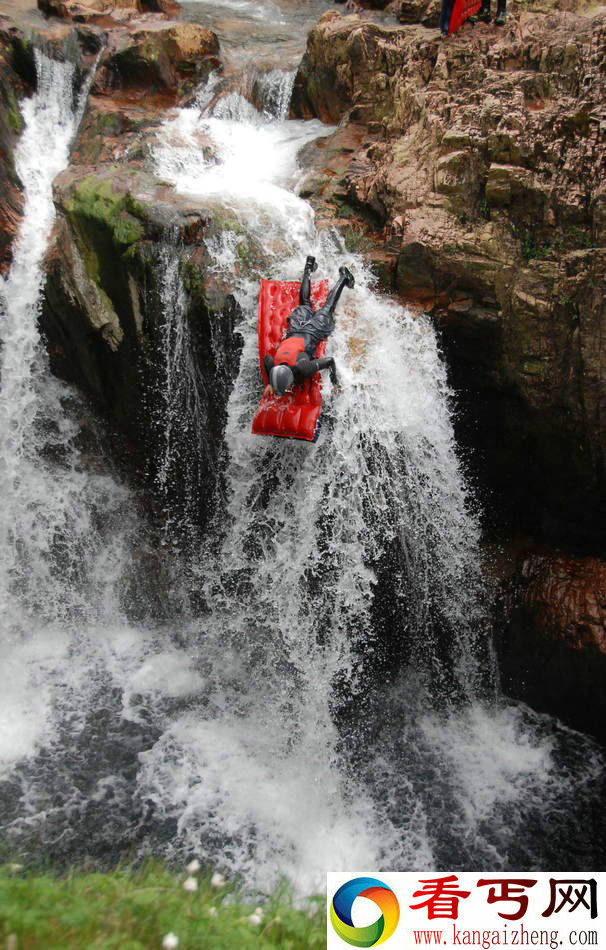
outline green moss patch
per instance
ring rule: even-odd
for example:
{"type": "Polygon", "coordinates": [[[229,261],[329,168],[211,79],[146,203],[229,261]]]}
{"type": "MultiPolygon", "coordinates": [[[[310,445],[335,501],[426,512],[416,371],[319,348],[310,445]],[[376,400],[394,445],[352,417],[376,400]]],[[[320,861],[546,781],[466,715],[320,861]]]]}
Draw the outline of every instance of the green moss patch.
{"type": "Polygon", "coordinates": [[[116,248],[123,252],[144,237],[144,225],[140,219],[144,216],[144,209],[134,200],[130,194],[123,191],[116,191],[111,180],[88,176],[78,183],[73,196],[66,205],[69,215],[88,219],[101,225],[110,231],[116,248]]]}
{"type": "Polygon", "coordinates": [[[20,134],[23,127],[23,121],[15,94],[12,89],[8,88],[5,92],[5,97],[7,113],[7,119],[10,127],[15,134],[20,134]]]}

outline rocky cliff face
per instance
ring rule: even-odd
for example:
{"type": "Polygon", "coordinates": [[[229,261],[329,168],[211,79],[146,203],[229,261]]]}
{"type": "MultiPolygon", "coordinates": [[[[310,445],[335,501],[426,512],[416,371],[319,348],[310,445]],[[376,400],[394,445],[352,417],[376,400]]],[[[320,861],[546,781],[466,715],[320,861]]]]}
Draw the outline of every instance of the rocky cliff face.
{"type": "Polygon", "coordinates": [[[400,27],[330,11],[312,31],[296,83],[293,113],[341,124],[334,136],[315,150],[313,172],[303,186],[324,222],[341,221],[361,248],[367,246],[385,286],[436,315],[460,403],[459,437],[472,448],[483,477],[524,523],[559,538],[582,537],[597,544],[604,538],[605,354],[602,341],[605,322],[606,254],[604,174],[606,170],[606,15],[520,13],[502,30],[478,23],[444,42],[420,25],[400,27]]]}

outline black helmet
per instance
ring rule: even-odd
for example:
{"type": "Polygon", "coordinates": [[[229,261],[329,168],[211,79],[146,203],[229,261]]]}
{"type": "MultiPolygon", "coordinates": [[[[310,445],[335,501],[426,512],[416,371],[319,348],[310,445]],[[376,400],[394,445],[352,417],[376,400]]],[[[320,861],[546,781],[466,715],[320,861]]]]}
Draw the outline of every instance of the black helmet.
{"type": "Polygon", "coordinates": [[[292,369],[287,365],[282,364],[273,367],[270,373],[270,385],[276,394],[282,396],[291,388],[294,383],[294,375],[292,369]]]}

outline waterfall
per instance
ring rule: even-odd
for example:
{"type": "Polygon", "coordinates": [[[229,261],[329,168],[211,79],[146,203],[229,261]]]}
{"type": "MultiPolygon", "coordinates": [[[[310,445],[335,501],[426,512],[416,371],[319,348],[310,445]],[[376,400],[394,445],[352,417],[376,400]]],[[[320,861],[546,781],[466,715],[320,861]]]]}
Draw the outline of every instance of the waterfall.
{"type": "Polygon", "coordinates": [[[165,526],[170,534],[175,518],[182,534],[196,533],[200,505],[201,477],[198,459],[214,452],[206,437],[208,422],[207,402],[203,378],[196,361],[190,328],[185,315],[186,304],[185,293],[179,272],[180,256],[174,238],[161,245],[158,266],[162,276],[161,287],[162,319],[158,349],[160,372],[155,384],[160,405],[156,410],[156,426],[160,459],[154,474],[155,487],[164,500],[165,526]],[[182,485],[179,513],[171,513],[171,501],[175,485],[182,485]]]}
{"type": "MultiPolygon", "coordinates": [[[[25,190],[24,214],[10,273],[1,285],[0,481],[3,503],[0,518],[0,592],[3,618],[0,657],[5,682],[0,703],[0,776],[21,782],[13,767],[55,740],[61,730],[79,732],[86,716],[79,689],[89,692],[91,671],[99,660],[85,654],[88,634],[99,623],[117,634],[125,620],[122,605],[127,595],[133,610],[138,599],[133,589],[133,550],[145,558],[149,548],[134,514],[137,502],[102,460],[108,454],[97,426],[78,395],[50,375],[37,324],[44,275],[42,264],[55,214],[52,196],[52,180],[68,163],[70,146],[82,115],[93,71],[78,96],[74,96],[74,65],[69,61],[55,61],[36,49],[37,89],[33,96],[21,104],[25,128],[16,148],[16,167],[25,190]]],[[[28,780],[27,811],[36,799],[35,782],[28,780]]],[[[140,585],[147,598],[153,599],[149,586],[140,585]]]]}
{"type": "Polygon", "coordinates": [[[519,846],[521,825],[530,819],[542,828],[552,809],[564,809],[601,771],[599,755],[586,743],[586,766],[558,780],[564,736],[546,738],[539,716],[499,700],[488,626],[489,594],[482,576],[477,515],[462,474],[454,442],[448,384],[432,326],[376,292],[373,275],[334,232],[316,233],[310,207],[291,191],[298,178],[296,155],[302,145],[328,130],[316,123],[267,121],[245,98],[230,91],[206,110],[185,110],[165,123],[154,156],[154,170],[180,192],[198,195],[207,207],[228,208],[234,222],[208,244],[217,274],[233,283],[245,318],[242,368],[229,404],[227,501],[197,568],[204,610],[196,626],[207,697],[194,711],[185,710],[144,756],[138,787],[158,815],[177,824],[176,845],[190,851],[202,842],[222,841],[221,861],[250,879],[271,878],[295,865],[301,888],[310,888],[326,866],[470,866],[487,860],[511,867],[530,858],[519,846]],[[319,258],[321,274],[334,280],[341,262],[356,272],[356,290],[343,296],[330,346],[339,367],[341,390],[335,394],[328,383],[323,429],[314,446],[250,436],[250,422],[260,396],[256,326],[256,280],[237,277],[239,254],[259,246],[265,253],[258,273],[291,280],[301,272],[307,252],[319,258]],[[197,159],[188,167],[181,144],[202,133],[212,138],[216,155],[201,177],[197,159]]]}
{"type": "MultiPolygon", "coordinates": [[[[599,845],[589,838],[603,761],[590,741],[498,696],[490,644],[477,512],[457,456],[445,370],[431,323],[377,292],[372,273],[332,230],[316,231],[312,208],[296,194],[300,148],[331,130],[317,122],[286,121],[289,73],[270,80],[271,121],[238,94],[204,96],[166,120],[149,163],[155,174],[224,222],[220,234],[206,240],[215,275],[228,279],[241,306],[244,344],[239,375],[228,404],[226,492],[208,536],[183,557],[171,549],[171,532],[154,539],[135,496],[106,464],[103,437],[75,392],[50,377],[36,328],[44,254],[53,217],[51,180],[65,165],[78,114],[71,95],[72,67],[38,56],[39,90],[24,106],[25,127],[16,161],[26,189],[26,210],[12,270],[3,288],[1,434],[3,632],[0,651],[5,680],[0,719],[10,725],[0,740],[0,828],[4,841],[26,853],[67,861],[88,856],[109,864],[131,849],[177,857],[193,853],[264,891],[286,876],[302,894],[322,889],[327,867],[363,868],[592,866],[599,845]],[[252,437],[249,424],[260,397],[256,303],[259,276],[296,279],[308,253],[316,254],[320,275],[334,281],[342,263],[355,270],[356,288],[343,294],[330,347],[339,367],[339,392],[325,380],[325,413],[316,445],[252,437]],[[548,835],[557,814],[559,836],[548,835]]],[[[167,489],[180,471],[190,481],[189,457],[207,450],[199,436],[205,397],[186,321],[187,302],[179,271],[180,247],[166,235],[158,253],[163,313],[160,403],[161,454],[156,477],[172,530],[184,515],[170,507],[167,489]]]]}
{"type": "MultiPolygon", "coordinates": [[[[266,122],[285,121],[288,116],[296,75],[296,69],[291,70],[276,68],[265,71],[253,66],[240,77],[235,89],[226,94],[223,88],[225,84],[219,71],[214,72],[206,83],[198,90],[195,101],[196,107],[202,113],[224,119],[266,122]]],[[[231,81],[229,88],[234,85],[231,81]]]]}
{"type": "Polygon", "coordinates": [[[24,131],[16,152],[16,170],[23,184],[25,197],[23,222],[15,248],[14,259],[9,275],[0,288],[2,350],[0,360],[0,477],[4,504],[0,529],[3,554],[0,571],[0,597],[3,610],[10,614],[11,588],[32,585],[32,596],[40,579],[33,579],[25,550],[47,544],[49,497],[36,460],[41,438],[58,424],[56,388],[47,386],[46,360],[40,345],[37,322],[43,273],[41,264],[54,218],[51,187],[53,179],[67,164],[70,145],[81,116],[93,71],[79,98],[74,99],[74,65],[68,61],[56,62],[37,49],[35,55],[38,83],[36,93],[23,103],[24,131]]]}
{"type": "Polygon", "coordinates": [[[289,109],[296,76],[296,70],[283,70],[277,68],[258,74],[256,81],[258,88],[258,95],[262,104],[262,113],[269,118],[284,122],[288,117],[289,109]]]}

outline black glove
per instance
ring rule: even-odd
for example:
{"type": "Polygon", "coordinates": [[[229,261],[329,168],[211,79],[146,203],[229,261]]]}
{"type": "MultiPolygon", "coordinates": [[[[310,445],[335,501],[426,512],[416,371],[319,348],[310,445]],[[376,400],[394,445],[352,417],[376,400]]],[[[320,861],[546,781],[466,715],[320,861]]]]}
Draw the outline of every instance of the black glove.
{"type": "Polygon", "coordinates": [[[338,381],[335,362],[334,363],[334,359],[329,370],[330,381],[333,386],[338,386],[338,381]]]}

